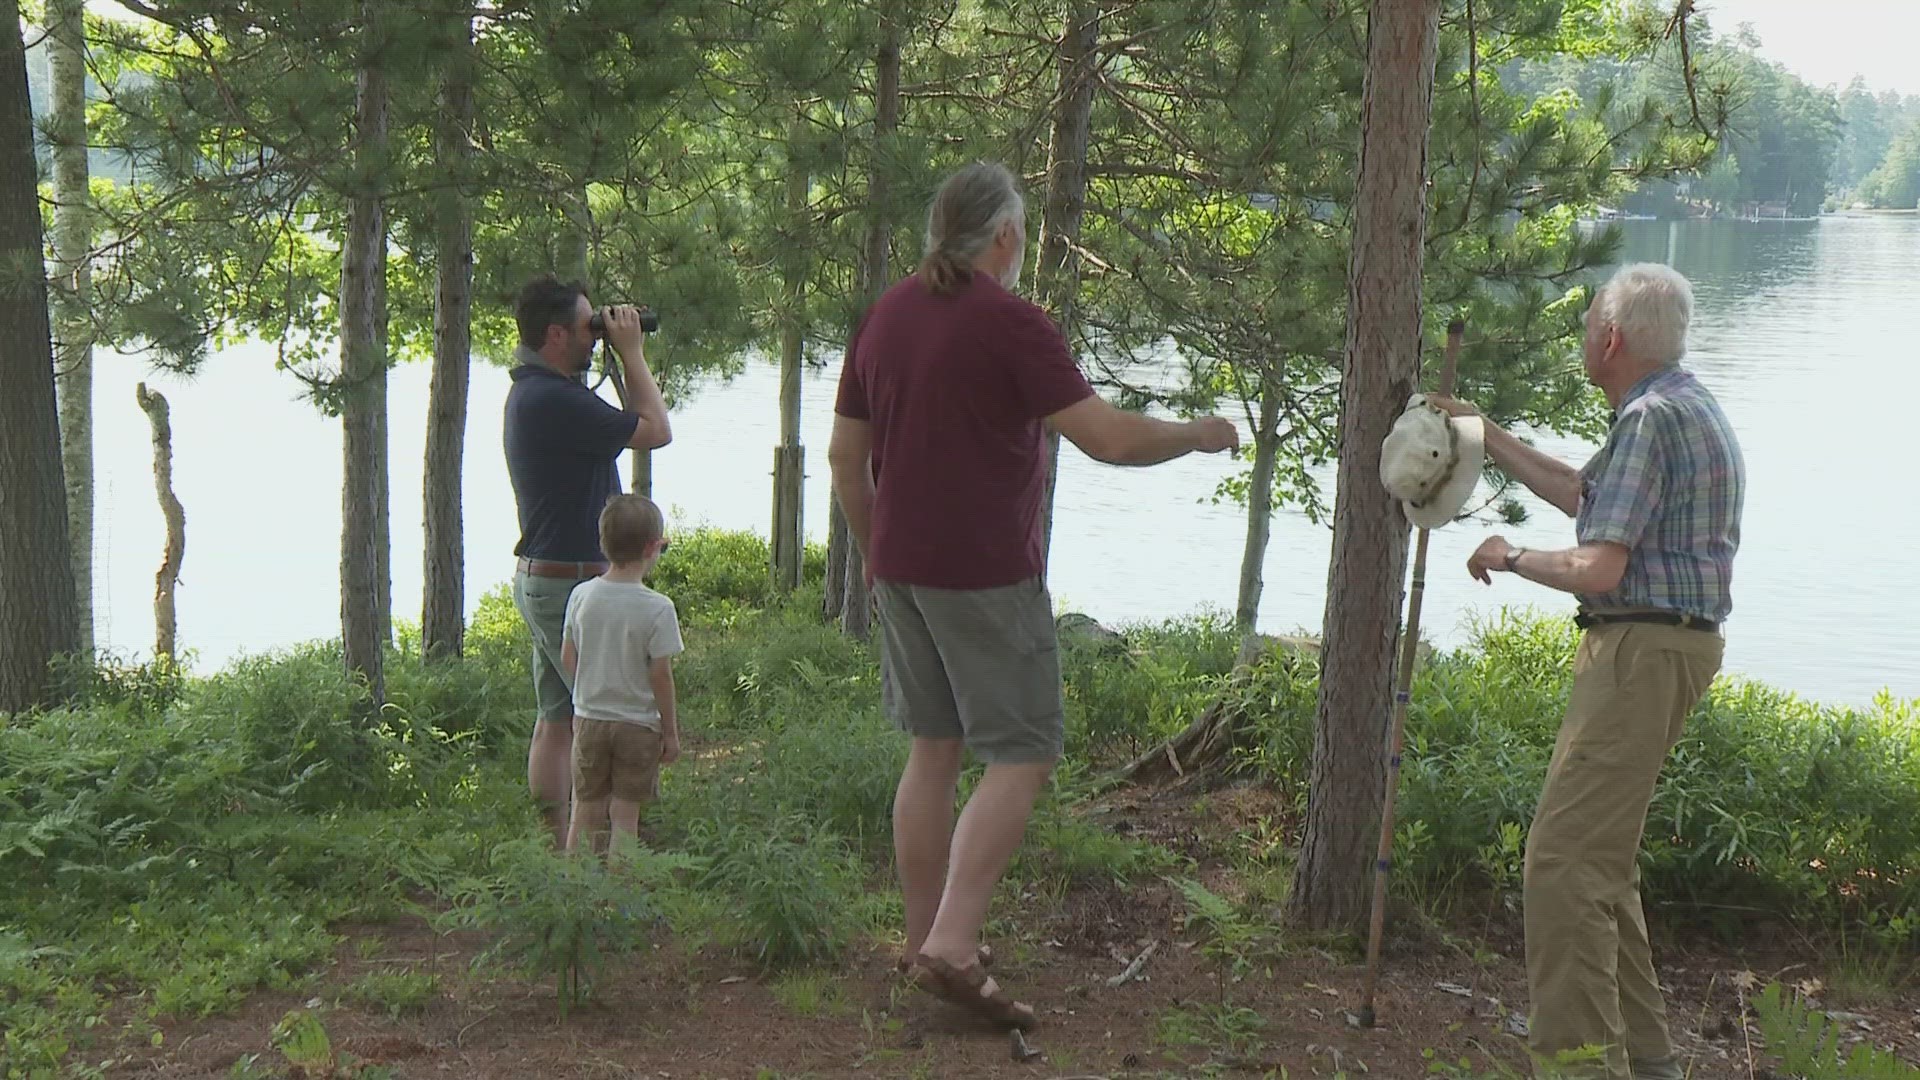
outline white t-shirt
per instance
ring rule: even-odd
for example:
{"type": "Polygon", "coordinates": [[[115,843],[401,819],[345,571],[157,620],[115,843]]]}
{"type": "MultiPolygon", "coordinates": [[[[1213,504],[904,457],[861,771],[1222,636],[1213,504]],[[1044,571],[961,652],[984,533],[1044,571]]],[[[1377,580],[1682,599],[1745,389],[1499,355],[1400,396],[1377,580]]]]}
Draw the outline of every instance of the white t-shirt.
{"type": "Polygon", "coordinates": [[[649,671],[652,660],[675,656],[684,650],[673,601],[643,584],[595,578],[579,584],[570,595],[564,621],[564,639],[573,643],[579,657],[571,691],[576,718],[635,723],[658,731],[661,717],[651,686],[649,671]]]}

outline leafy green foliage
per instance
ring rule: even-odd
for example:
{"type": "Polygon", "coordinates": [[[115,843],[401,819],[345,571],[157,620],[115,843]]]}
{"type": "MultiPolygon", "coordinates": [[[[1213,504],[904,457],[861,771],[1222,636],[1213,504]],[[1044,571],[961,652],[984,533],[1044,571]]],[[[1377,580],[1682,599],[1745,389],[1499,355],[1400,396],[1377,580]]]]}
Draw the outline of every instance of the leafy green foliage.
{"type": "Polygon", "coordinates": [[[766,823],[733,824],[698,837],[701,848],[715,852],[699,884],[704,889],[734,898],[741,937],[759,960],[770,966],[835,960],[862,924],[863,873],[854,853],[832,832],[815,831],[812,822],[795,814],[766,823]]]}
{"type": "Polygon", "coordinates": [[[1784,992],[1779,984],[1771,984],[1752,1002],[1770,1056],[1776,1056],[1788,1075],[1815,1080],[1917,1080],[1920,1070],[1868,1042],[1856,1043],[1848,1053],[1842,1053],[1843,1026],[1808,1005],[1797,996],[1784,992]]]}
{"type": "Polygon", "coordinates": [[[1236,980],[1254,969],[1258,962],[1276,954],[1281,944],[1277,928],[1254,915],[1243,907],[1215,893],[1199,882],[1188,878],[1169,879],[1186,903],[1183,926],[1207,935],[1203,948],[1207,955],[1223,961],[1236,980]]]}
{"type": "MultiPolygon", "coordinates": [[[[524,795],[527,635],[502,590],[482,598],[463,661],[425,665],[404,641],[388,664],[392,704],[370,725],[357,716],[334,649],[320,644],[244,660],[208,679],[74,670],[95,696],[85,706],[10,719],[0,730],[0,1053],[23,1075],[50,1075],[107,1040],[135,1038],[158,1017],[219,1013],[260,987],[302,991],[341,945],[334,924],[437,912],[438,925],[484,932],[491,959],[551,981],[563,1010],[605,985],[613,960],[669,929],[684,949],[728,948],[796,974],[777,977],[790,1009],[828,1013],[844,1006],[806,980],[865,935],[898,925],[898,899],[889,886],[891,800],[906,746],[880,713],[875,652],[817,623],[817,597],[764,592],[765,543],[704,531],[673,551],[687,560],[662,574],[690,619],[679,673],[689,755],[663,774],[663,795],[646,816],[648,843],[612,865],[553,854],[524,795]],[[105,1020],[130,997],[133,1021],[105,1020]]],[[[1723,680],[1691,720],[1650,817],[1645,889],[1703,912],[1728,901],[1855,929],[1841,945],[1861,984],[1900,985],[1913,941],[1920,828],[1904,810],[1920,780],[1915,703],[1885,699],[1866,709],[1822,709],[1753,684],[1723,680]]],[[[1259,875],[1286,862],[1292,816],[1282,811],[1243,834],[1252,871],[1235,892],[1186,881],[1173,852],[1107,828],[1080,806],[1099,769],[1166,735],[1217,700],[1253,723],[1238,767],[1302,800],[1318,669],[1310,653],[1278,649],[1231,673],[1236,638],[1217,616],[1064,641],[1071,762],[1043,795],[1007,887],[1041,896],[1171,875],[1185,903],[1187,924],[1227,976],[1252,972],[1285,944],[1261,913],[1277,900],[1259,875]]],[[[1512,616],[1483,625],[1474,647],[1427,661],[1416,682],[1403,783],[1399,886],[1439,896],[1466,880],[1513,889],[1528,821],[1565,698],[1574,633],[1564,622],[1512,616]]],[[[440,989],[432,972],[371,974],[342,989],[341,1001],[392,1013],[424,1007],[440,989]]],[[[1163,1024],[1167,1038],[1230,1046],[1259,1038],[1224,994],[1220,1002],[1163,1024]]],[[[296,1017],[278,1043],[323,1058],[311,1025],[296,1017]]],[[[335,1075],[372,1076],[336,1052],[335,1075]]]]}
{"type": "Polygon", "coordinates": [[[477,929],[493,935],[495,943],[476,958],[476,965],[501,959],[554,983],[562,1016],[589,997],[607,956],[633,950],[660,918],[652,897],[675,886],[674,874],[699,867],[699,861],[679,853],[657,852],[625,843],[609,863],[557,853],[545,838],[524,838],[503,843],[490,851],[487,871],[459,880],[446,893],[453,906],[433,920],[439,929],[477,929]]]}
{"type": "Polygon", "coordinates": [[[387,971],[373,971],[356,980],[344,990],[343,999],[349,1002],[385,1012],[391,1019],[424,1009],[440,991],[439,980],[437,974],[411,969],[387,971]]]}
{"type": "Polygon", "coordinates": [[[1910,210],[1920,206],[1920,117],[1895,138],[1881,163],[1861,182],[1859,198],[1876,207],[1910,210]]]}
{"type": "MultiPolygon", "coordinates": [[[[1649,814],[1642,867],[1647,893],[1707,913],[1718,903],[1759,906],[1824,923],[1910,909],[1920,902],[1920,823],[1902,809],[1920,781],[1920,703],[1884,696],[1866,708],[1824,708],[1753,682],[1723,678],[1696,709],[1669,760],[1649,814]]],[[[1577,632],[1568,621],[1507,614],[1479,627],[1473,647],[1423,665],[1414,682],[1399,806],[1405,828],[1421,825],[1411,849],[1396,852],[1397,879],[1404,885],[1439,890],[1486,865],[1488,839],[1529,823],[1566,702],[1577,632]]],[[[1249,762],[1288,791],[1304,795],[1314,700],[1306,662],[1271,657],[1240,692],[1260,735],[1249,762]]]]}
{"type": "MultiPolygon", "coordinates": [[[[766,539],[753,533],[722,530],[704,526],[686,530],[675,529],[669,522],[670,547],[650,576],[649,585],[675,600],[681,623],[725,627],[775,604],[777,595],[768,572],[770,555],[766,539]]],[[[817,545],[807,549],[803,565],[803,580],[816,583],[824,575],[825,551],[817,545]]]]}
{"type": "Polygon", "coordinates": [[[412,661],[396,660],[391,670],[407,696],[372,729],[355,719],[336,654],[318,647],[245,660],[211,679],[126,674],[124,669],[68,673],[94,689],[88,706],[11,719],[0,730],[0,1002],[8,1067],[45,1070],[102,1035],[103,993],[142,994],[142,1015],[200,1015],[229,1008],[257,986],[289,988],[336,947],[327,925],[338,918],[384,918],[403,912],[407,892],[449,876],[449,867],[476,865],[487,845],[532,826],[532,811],[502,812],[524,802],[518,777],[479,756],[491,739],[454,737],[452,731],[498,733],[513,726],[479,691],[452,686],[463,678],[484,686],[499,676],[482,661],[421,672],[412,661]]]}
{"type": "MultiPolygon", "coordinates": [[[[1880,161],[1894,132],[1886,124],[1907,118],[1909,106],[1896,94],[1877,99],[1856,83],[1844,96],[1810,84],[1756,53],[1758,44],[1744,32],[1718,33],[1709,14],[1692,20],[1693,97],[1700,99],[1704,119],[1723,130],[1709,160],[1700,161],[1691,178],[1643,173],[1618,202],[1627,211],[1682,216],[1706,205],[1737,213],[1756,203],[1777,204],[1801,215],[1817,213],[1833,187],[1852,188],[1880,161]]],[[[1671,11],[1639,3],[1615,31],[1627,48],[1598,56],[1571,52],[1534,56],[1502,68],[1504,77],[1526,95],[1566,96],[1587,106],[1622,101],[1689,99],[1678,50],[1667,40],[1664,24],[1671,11]]]]}
{"type": "Polygon", "coordinates": [[[1128,628],[1118,644],[1062,635],[1061,658],[1068,723],[1068,756],[1134,754],[1184,728],[1219,693],[1219,682],[1232,668],[1239,641],[1228,618],[1208,616],[1128,628]]]}
{"type": "Polygon", "coordinates": [[[1244,1053],[1257,1045],[1259,1036],[1267,1024],[1267,1019],[1251,1008],[1227,1004],[1178,1006],[1160,1014],[1155,1025],[1155,1041],[1161,1045],[1175,1048],[1188,1047],[1218,1047],[1236,1053],[1244,1053]]]}
{"type": "Polygon", "coordinates": [[[56,697],[74,708],[122,710],[130,723],[149,722],[158,718],[180,695],[186,684],[185,671],[180,665],[163,658],[136,663],[103,653],[90,657],[60,657],[55,660],[56,697]]]}

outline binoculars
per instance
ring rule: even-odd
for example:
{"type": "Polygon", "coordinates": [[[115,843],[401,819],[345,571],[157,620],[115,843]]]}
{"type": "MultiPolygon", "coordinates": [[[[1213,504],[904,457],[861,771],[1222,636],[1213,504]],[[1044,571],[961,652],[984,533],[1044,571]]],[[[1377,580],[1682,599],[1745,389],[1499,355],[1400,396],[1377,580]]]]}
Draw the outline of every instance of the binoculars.
{"type": "MultiPolygon", "coordinates": [[[[639,317],[641,329],[646,333],[651,334],[657,331],[659,323],[658,315],[644,307],[639,310],[639,317]]],[[[596,311],[589,320],[589,328],[596,336],[604,336],[606,325],[604,315],[596,311]]]]}

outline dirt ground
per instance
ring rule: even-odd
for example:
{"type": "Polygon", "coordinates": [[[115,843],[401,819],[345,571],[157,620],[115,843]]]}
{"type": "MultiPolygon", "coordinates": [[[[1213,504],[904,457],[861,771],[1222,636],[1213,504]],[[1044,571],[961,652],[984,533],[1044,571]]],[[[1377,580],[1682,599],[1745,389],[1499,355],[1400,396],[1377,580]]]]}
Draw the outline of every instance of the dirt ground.
{"type": "MultiPolygon", "coordinates": [[[[107,1076],[175,1077],[233,1076],[236,1063],[257,1054],[258,1076],[289,1073],[269,1034],[289,1009],[312,1008],[337,1050],[406,1078],[628,1077],[632,1078],[1015,1077],[1049,1080],[1206,1075],[1409,1078],[1430,1075],[1428,1054],[1482,1070],[1525,1062],[1514,1028],[1524,1013],[1525,981],[1517,924],[1509,917],[1440,929],[1401,924],[1385,962],[1375,1027],[1362,1031],[1348,1018],[1361,999],[1363,966],[1347,951],[1285,935],[1237,981],[1182,919],[1187,907],[1170,885],[1153,878],[1122,889],[1106,883],[1076,890],[1051,908],[997,902],[994,917],[1020,930],[996,939],[995,974],[1042,1015],[1020,1061],[1013,1041],[906,984],[884,946],[867,945],[831,971],[771,976],[735,956],[680,952],[669,939],[607,968],[594,1001],[561,1019],[551,986],[468,970],[479,940],[437,936],[418,922],[346,928],[332,964],[299,992],[259,992],[236,1012],[204,1020],[160,1022],[157,1047],[146,1036],[118,1049],[107,1076]],[[425,970],[439,977],[430,1001],[399,1016],[339,1000],[342,989],[372,971],[425,970]],[[1116,986],[1109,981],[1154,942],[1140,977],[1116,986]]],[[[1655,942],[1678,1042],[1695,1078],[1770,1077],[1757,1027],[1742,1014],[1742,971],[1767,981],[1832,987],[1834,974],[1802,939],[1754,930],[1737,954],[1700,936],[1661,935],[1655,942]]],[[[1219,891],[1232,891],[1231,873],[1217,857],[1248,821],[1272,811],[1252,790],[1215,795],[1199,815],[1184,801],[1133,790],[1106,802],[1101,817],[1116,829],[1150,837],[1197,859],[1191,871],[1219,891]]],[[[1920,993],[1883,986],[1845,999],[1849,1039],[1870,1041],[1920,1065],[1920,993]]]]}

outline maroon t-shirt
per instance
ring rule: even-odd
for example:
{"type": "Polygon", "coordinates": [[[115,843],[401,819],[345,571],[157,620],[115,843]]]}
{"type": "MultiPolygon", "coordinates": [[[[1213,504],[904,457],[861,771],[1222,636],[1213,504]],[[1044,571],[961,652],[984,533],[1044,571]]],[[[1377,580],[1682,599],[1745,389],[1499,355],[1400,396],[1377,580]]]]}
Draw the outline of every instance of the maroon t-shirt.
{"type": "Polygon", "coordinates": [[[1042,519],[1046,466],[1044,419],[1094,393],[1075,362],[1060,331],[1040,308],[1010,293],[989,275],[977,273],[956,297],[934,297],[914,275],[894,285],[872,306],[849,348],[838,388],[836,413],[872,424],[876,495],[868,553],[874,577],[904,584],[956,589],[1009,586],[1042,573],[1044,558],[1042,519]]]}

